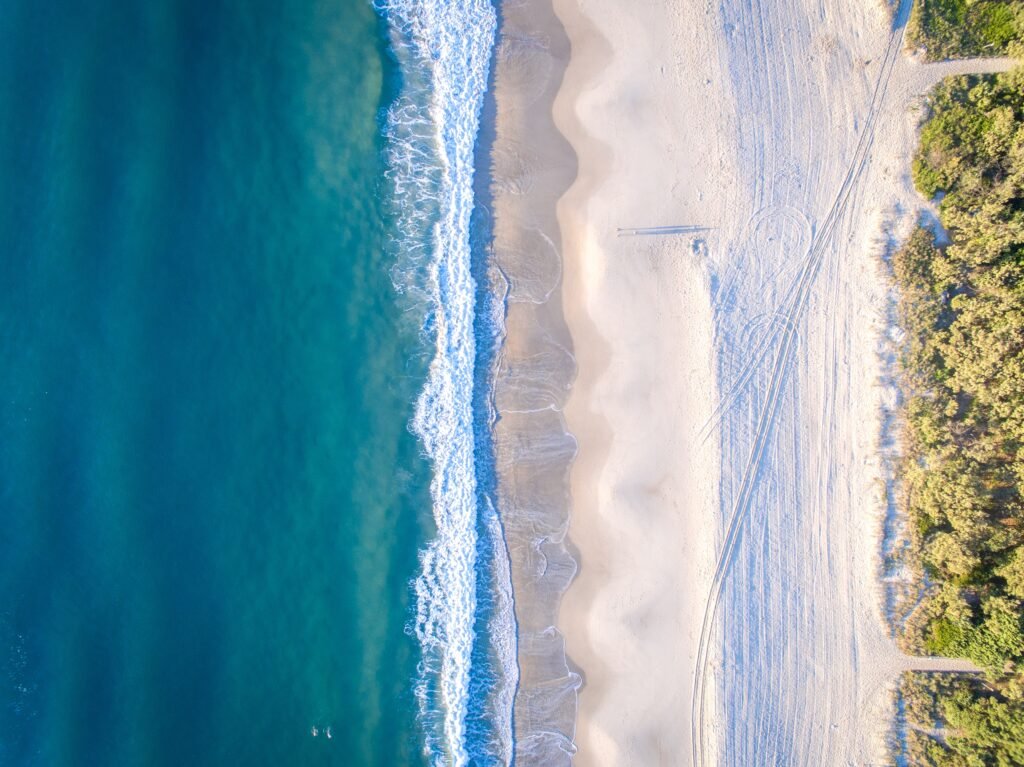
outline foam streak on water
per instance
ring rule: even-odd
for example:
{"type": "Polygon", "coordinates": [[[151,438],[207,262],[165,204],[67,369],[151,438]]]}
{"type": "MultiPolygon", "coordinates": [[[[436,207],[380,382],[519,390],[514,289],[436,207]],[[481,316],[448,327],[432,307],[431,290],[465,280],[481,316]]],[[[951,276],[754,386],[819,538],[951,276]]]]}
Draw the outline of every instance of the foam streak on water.
{"type": "Polygon", "coordinates": [[[379,0],[377,5],[391,27],[404,78],[402,95],[388,114],[390,177],[402,234],[395,278],[399,287],[425,298],[435,350],[428,377],[416,407],[413,426],[434,466],[431,488],[436,537],[421,554],[421,573],[416,582],[417,612],[414,629],[424,651],[417,691],[429,757],[435,765],[463,766],[479,759],[467,727],[473,673],[474,627],[478,614],[479,497],[476,472],[476,440],[474,432],[475,316],[476,284],[471,272],[470,223],[473,206],[474,151],[496,29],[496,16],[490,0],[379,0]]]}

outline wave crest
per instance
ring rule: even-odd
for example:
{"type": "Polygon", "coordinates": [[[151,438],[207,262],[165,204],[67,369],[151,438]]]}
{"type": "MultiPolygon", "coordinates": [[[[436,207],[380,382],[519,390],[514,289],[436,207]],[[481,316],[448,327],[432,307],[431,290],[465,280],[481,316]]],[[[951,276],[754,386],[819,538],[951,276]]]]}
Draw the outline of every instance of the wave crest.
{"type": "Polygon", "coordinates": [[[511,704],[511,693],[489,689],[496,672],[477,658],[498,655],[498,676],[502,675],[502,658],[515,655],[506,555],[494,511],[478,483],[479,424],[475,423],[477,367],[477,292],[470,235],[473,209],[474,154],[497,27],[496,11],[489,0],[378,0],[375,8],[388,20],[403,77],[402,93],[387,112],[388,176],[399,234],[398,255],[392,276],[397,288],[423,302],[434,354],[425,384],[416,405],[412,426],[432,464],[431,498],[437,534],[420,555],[421,572],[414,584],[417,611],[412,628],[423,650],[416,690],[427,753],[434,764],[507,763],[511,760],[511,704]],[[502,733],[478,732],[467,724],[473,718],[474,694],[494,697],[493,706],[507,721],[502,733]],[[477,637],[477,631],[511,633],[513,637],[477,637]]]}

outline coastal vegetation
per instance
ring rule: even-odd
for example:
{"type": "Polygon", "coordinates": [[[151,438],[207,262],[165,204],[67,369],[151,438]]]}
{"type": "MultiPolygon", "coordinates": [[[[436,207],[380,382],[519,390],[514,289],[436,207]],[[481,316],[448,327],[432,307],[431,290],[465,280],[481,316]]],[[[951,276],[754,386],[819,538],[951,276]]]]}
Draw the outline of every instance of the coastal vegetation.
{"type": "Polygon", "coordinates": [[[1024,0],[920,0],[915,3],[908,25],[907,38],[910,45],[924,50],[927,58],[931,60],[977,56],[1005,55],[1014,41],[1021,39],[1024,28],[1024,0]]]}
{"type": "MultiPolygon", "coordinates": [[[[937,201],[943,237],[937,243],[934,231],[919,227],[893,258],[893,273],[900,292],[899,321],[906,336],[901,364],[905,396],[903,410],[905,456],[900,470],[901,500],[911,525],[911,549],[924,583],[923,597],[904,625],[900,642],[909,653],[966,657],[984,671],[979,675],[909,675],[900,686],[907,732],[903,750],[911,764],[972,766],[1024,764],[1024,365],[1024,69],[995,76],[950,78],[935,90],[913,167],[913,179],[921,194],[937,201]]],[[[917,6],[915,22],[954,47],[928,49],[974,54],[998,17],[988,6],[1008,7],[1019,21],[1019,4],[945,0],[917,6]],[[936,19],[955,5],[963,38],[952,36],[936,19]]]]}
{"type": "Polygon", "coordinates": [[[912,765],[948,765],[968,767],[987,765],[1007,766],[1024,764],[1024,687],[1019,677],[1010,679],[998,690],[978,677],[942,674],[906,674],[901,686],[902,712],[905,729],[904,751],[912,765]]]}

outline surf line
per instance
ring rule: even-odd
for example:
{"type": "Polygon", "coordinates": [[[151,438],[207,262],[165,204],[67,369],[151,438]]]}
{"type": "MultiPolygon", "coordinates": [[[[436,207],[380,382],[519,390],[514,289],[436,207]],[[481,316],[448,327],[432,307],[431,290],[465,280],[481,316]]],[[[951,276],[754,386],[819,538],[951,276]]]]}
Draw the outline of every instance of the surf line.
{"type": "MultiPolygon", "coordinates": [[[[473,655],[479,641],[474,629],[482,605],[478,604],[478,555],[480,520],[474,414],[476,282],[473,276],[470,230],[473,207],[474,154],[498,22],[491,0],[376,0],[376,7],[389,24],[392,47],[403,73],[403,92],[388,113],[388,166],[401,242],[395,286],[415,293],[425,299],[433,358],[412,419],[412,429],[421,441],[432,468],[430,491],[436,534],[420,555],[420,573],[415,582],[416,614],[412,628],[423,652],[415,688],[428,757],[434,765],[462,767],[475,760],[481,746],[472,741],[481,737],[466,725],[474,702],[473,655]]],[[[510,751],[511,720],[507,726],[499,751],[510,751]]]]}

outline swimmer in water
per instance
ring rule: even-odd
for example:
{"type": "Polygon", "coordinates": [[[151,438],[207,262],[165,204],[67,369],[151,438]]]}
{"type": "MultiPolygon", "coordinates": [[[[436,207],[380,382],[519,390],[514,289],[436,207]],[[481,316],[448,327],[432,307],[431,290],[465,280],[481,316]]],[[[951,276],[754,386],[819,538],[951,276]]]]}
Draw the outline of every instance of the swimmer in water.
{"type": "Polygon", "coordinates": [[[315,725],[311,727],[311,734],[313,737],[317,737],[319,733],[317,728],[315,725]]]}
{"type": "Polygon", "coordinates": [[[326,737],[329,739],[333,738],[332,737],[332,733],[331,728],[332,727],[328,726],[325,731],[326,737]]]}

